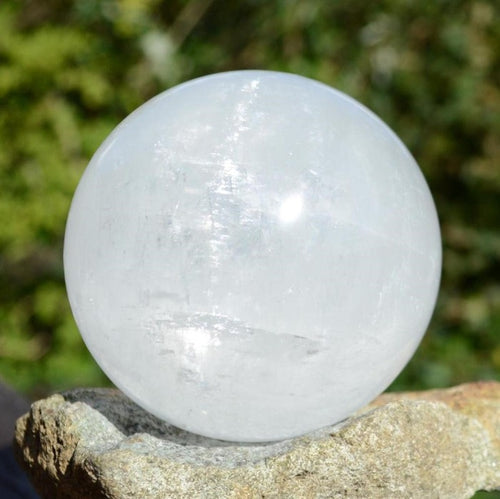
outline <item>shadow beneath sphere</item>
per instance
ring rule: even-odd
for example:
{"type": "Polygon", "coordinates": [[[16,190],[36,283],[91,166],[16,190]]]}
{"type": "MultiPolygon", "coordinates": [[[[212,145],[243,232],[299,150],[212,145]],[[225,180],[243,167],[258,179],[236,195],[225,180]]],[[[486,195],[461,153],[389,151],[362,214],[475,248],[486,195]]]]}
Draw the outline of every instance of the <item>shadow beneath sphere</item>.
{"type": "Polygon", "coordinates": [[[159,439],[183,446],[189,446],[209,448],[220,447],[266,447],[279,444],[279,442],[249,443],[241,442],[233,442],[214,439],[195,434],[176,427],[156,417],[136,404],[117,389],[75,389],[61,394],[68,403],[84,403],[101,414],[122,433],[128,438],[137,434],[147,434],[159,439]]]}

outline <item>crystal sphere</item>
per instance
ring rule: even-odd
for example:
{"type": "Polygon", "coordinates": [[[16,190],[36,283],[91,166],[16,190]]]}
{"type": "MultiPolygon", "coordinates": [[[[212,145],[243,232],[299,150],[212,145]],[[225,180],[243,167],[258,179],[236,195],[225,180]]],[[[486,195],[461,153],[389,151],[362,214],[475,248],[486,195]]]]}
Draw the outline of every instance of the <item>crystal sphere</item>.
{"type": "Polygon", "coordinates": [[[74,317],[90,352],[111,380],[138,404],[172,424],[189,431],[219,439],[254,442],[286,439],[342,420],[382,392],[400,372],[415,351],[430,320],[438,290],[441,266],[441,243],[436,209],[422,173],[404,145],[380,119],[353,99],[321,83],[296,75],[264,71],[235,71],[196,79],[164,92],[137,109],[112,132],[93,157],[76,190],[66,227],[64,259],[67,288],[74,317]]]}

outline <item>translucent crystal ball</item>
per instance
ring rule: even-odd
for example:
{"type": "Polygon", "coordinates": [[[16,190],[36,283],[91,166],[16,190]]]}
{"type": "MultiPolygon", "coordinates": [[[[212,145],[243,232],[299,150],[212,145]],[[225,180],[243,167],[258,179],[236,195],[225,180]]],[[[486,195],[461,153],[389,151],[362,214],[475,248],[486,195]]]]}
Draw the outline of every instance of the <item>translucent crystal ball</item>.
{"type": "Polygon", "coordinates": [[[344,419],[384,390],[410,359],[425,332],[435,304],[441,268],[440,232],[434,203],[421,171],[403,144],[383,122],[355,100],[319,82],[290,74],[262,71],[239,71],[213,75],[187,82],[157,96],[127,117],[102,144],[84,173],[73,200],[67,224],[64,257],[68,294],[75,319],[89,350],[112,381],[142,407],[180,428],[210,437],[236,441],[269,441],[292,437],[344,419]]]}

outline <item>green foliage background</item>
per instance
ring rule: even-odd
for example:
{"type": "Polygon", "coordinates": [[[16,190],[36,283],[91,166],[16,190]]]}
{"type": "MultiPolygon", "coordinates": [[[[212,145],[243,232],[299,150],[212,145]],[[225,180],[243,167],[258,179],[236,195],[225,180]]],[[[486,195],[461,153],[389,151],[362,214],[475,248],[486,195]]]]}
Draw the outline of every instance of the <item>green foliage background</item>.
{"type": "Polygon", "coordinates": [[[476,379],[500,379],[500,93],[498,84],[500,43],[499,13],[494,2],[447,0],[386,0],[372,3],[364,0],[240,0],[228,2],[221,0],[135,0],[25,1],[3,0],[0,4],[0,376],[32,398],[66,387],[109,383],[86,351],[72,318],[65,292],[62,265],[62,244],[65,221],[74,189],[89,159],[106,135],[131,111],[158,92],[187,79],[214,72],[246,68],[272,69],[299,73],[337,87],[370,107],[398,133],[417,159],[432,189],[442,224],[444,259],[441,294],[429,331],[414,359],[391,387],[395,390],[440,387],[476,379]]]}

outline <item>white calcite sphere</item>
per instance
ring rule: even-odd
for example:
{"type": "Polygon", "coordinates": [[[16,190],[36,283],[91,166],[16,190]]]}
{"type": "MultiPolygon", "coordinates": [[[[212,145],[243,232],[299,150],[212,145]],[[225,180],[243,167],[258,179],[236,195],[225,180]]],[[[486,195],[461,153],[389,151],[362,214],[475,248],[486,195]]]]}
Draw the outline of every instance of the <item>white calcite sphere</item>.
{"type": "Polygon", "coordinates": [[[323,84],[291,74],[262,71],[239,71],[213,75],[182,84],[147,102],[122,122],[100,147],[84,173],[73,200],[66,229],[64,260],[68,294],[75,319],[89,350],[112,381],[141,406],[178,427],[210,437],[236,441],[269,441],[292,437],[344,419],[384,390],[408,362],[424,334],[435,304],[441,270],[441,248],[438,221],[431,195],[419,168],[403,144],[383,122],[355,100],[323,84]]]}

